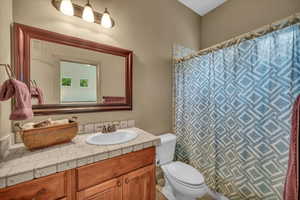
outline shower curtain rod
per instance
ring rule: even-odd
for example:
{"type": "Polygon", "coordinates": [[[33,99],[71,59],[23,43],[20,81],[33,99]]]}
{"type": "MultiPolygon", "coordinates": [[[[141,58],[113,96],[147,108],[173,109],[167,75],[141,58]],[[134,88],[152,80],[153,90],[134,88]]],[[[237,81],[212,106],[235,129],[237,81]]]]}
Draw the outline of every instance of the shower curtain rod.
{"type": "Polygon", "coordinates": [[[201,55],[205,55],[212,52],[238,44],[244,41],[245,41],[260,37],[267,34],[287,27],[295,24],[300,23],[300,13],[296,13],[296,14],[275,22],[271,24],[267,25],[255,30],[241,35],[228,40],[212,46],[210,47],[196,52],[184,57],[175,59],[175,64],[183,62],[191,59],[201,55]]]}

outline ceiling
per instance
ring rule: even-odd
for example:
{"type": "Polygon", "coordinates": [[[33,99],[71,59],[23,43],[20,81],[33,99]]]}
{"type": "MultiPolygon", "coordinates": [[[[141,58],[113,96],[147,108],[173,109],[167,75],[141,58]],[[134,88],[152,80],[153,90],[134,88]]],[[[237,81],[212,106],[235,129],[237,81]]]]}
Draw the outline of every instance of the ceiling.
{"type": "Polygon", "coordinates": [[[193,10],[197,13],[202,16],[206,14],[219,6],[225,2],[227,0],[177,0],[186,6],[193,10]]]}

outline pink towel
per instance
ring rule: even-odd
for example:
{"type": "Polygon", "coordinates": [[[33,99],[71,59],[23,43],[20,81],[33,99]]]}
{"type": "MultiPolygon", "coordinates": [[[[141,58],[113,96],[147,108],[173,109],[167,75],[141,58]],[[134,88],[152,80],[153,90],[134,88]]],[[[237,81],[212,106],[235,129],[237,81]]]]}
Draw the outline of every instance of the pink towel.
{"type": "Polygon", "coordinates": [[[38,100],[38,104],[44,104],[44,97],[43,92],[39,87],[35,87],[31,86],[30,93],[31,93],[31,97],[33,98],[37,98],[38,100]]]}
{"type": "Polygon", "coordinates": [[[289,159],[287,175],[285,184],[284,193],[284,200],[298,200],[299,198],[299,145],[299,136],[300,104],[300,96],[298,96],[295,103],[293,107],[292,120],[292,125],[290,142],[289,159]]]}
{"type": "Polygon", "coordinates": [[[6,81],[5,81],[1,87],[0,90],[0,101],[4,101],[9,99],[14,96],[15,98],[15,102],[13,110],[10,116],[10,120],[25,120],[29,119],[33,117],[32,107],[31,100],[31,96],[28,89],[27,85],[20,81],[14,79],[10,79],[6,81]]]}

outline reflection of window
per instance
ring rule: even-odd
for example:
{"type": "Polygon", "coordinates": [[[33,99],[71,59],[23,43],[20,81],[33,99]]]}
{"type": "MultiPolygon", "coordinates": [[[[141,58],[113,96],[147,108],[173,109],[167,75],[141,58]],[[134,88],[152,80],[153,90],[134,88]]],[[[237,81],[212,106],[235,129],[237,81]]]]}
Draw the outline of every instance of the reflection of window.
{"type": "Polygon", "coordinates": [[[80,79],[80,87],[88,87],[88,79],[80,79]]]}
{"type": "Polygon", "coordinates": [[[60,61],[60,76],[61,82],[60,91],[61,103],[89,102],[93,103],[97,102],[97,66],[95,65],[69,61],[60,61]]]}
{"type": "Polygon", "coordinates": [[[68,78],[64,77],[63,76],[61,85],[64,86],[71,86],[72,84],[72,78],[68,78]]]}

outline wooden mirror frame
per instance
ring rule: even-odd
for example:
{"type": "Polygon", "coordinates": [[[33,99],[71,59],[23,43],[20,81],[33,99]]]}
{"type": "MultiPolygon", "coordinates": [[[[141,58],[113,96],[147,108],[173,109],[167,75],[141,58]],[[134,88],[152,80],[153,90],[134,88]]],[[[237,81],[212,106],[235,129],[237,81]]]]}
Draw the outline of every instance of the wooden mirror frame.
{"type": "Polygon", "coordinates": [[[133,52],[129,50],[119,48],[90,41],[66,35],[24,25],[15,23],[13,28],[14,36],[13,62],[17,79],[26,83],[30,88],[30,51],[31,39],[35,39],[71,46],[113,55],[125,57],[125,99],[126,97],[125,103],[111,104],[99,104],[95,103],[87,104],[55,104],[33,105],[33,111],[35,116],[41,115],[64,114],[111,111],[126,110],[132,110],[132,72],[133,52]]]}

